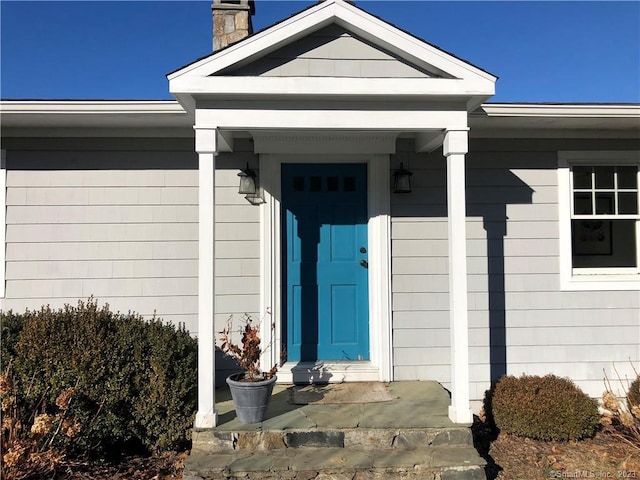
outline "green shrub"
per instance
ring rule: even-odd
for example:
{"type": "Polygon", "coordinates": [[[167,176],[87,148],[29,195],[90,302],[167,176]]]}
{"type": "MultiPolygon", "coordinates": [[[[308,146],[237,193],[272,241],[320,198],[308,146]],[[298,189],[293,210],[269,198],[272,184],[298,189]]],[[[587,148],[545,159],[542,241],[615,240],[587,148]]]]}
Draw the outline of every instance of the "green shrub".
{"type": "Polygon", "coordinates": [[[0,372],[6,372],[9,363],[16,355],[16,344],[24,323],[24,317],[13,313],[14,312],[7,312],[0,315],[0,372]]]}
{"type": "Polygon", "coordinates": [[[502,377],[497,383],[491,397],[491,414],[497,427],[504,432],[535,439],[564,441],[575,440],[593,435],[599,420],[597,401],[590,398],[569,380],[552,375],[543,376],[523,376],[519,378],[508,376],[502,377]]]}
{"type": "Polygon", "coordinates": [[[196,342],[184,329],[164,324],[159,320],[144,321],[138,314],[112,313],[106,305],[100,309],[93,299],[73,307],[68,305],[58,311],[45,306],[39,311],[17,316],[11,313],[1,313],[3,339],[2,354],[10,358],[1,360],[4,366],[11,360],[17,401],[25,415],[56,412],[56,399],[65,389],[74,388],[74,395],[66,413],[67,417],[75,419],[81,427],[80,434],[71,439],[63,434],[56,437],[56,442],[71,453],[106,455],[125,450],[142,449],[149,451],[184,447],[188,441],[196,406],[196,342]]]}

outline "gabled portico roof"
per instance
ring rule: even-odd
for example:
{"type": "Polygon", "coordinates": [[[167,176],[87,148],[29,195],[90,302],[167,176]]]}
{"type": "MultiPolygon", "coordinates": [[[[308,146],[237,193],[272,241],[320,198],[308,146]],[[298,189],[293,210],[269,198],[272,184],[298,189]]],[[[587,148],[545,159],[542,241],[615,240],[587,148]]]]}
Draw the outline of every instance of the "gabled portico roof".
{"type": "Polygon", "coordinates": [[[494,94],[497,77],[438,48],[372,15],[344,0],[325,0],[236,44],[194,62],[168,75],[170,90],[187,110],[194,111],[196,99],[263,98],[267,97],[294,96],[310,98],[333,97],[353,97],[409,99],[465,101],[468,111],[472,111],[494,94]],[[244,66],[333,24],[419,69],[437,73],[430,78],[367,78],[322,76],[318,77],[288,76],[274,77],[246,76],[229,76],[224,73],[244,66]]]}

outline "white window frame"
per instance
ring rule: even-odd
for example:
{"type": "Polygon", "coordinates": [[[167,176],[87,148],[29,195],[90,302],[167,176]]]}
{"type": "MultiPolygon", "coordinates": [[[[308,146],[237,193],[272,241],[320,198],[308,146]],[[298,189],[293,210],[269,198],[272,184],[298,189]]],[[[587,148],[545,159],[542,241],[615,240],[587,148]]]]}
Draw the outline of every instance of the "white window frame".
{"type": "MultiPolygon", "coordinates": [[[[573,268],[572,259],[572,237],[571,228],[573,197],[571,166],[576,165],[602,165],[609,166],[640,165],[640,151],[563,151],[558,153],[558,187],[560,262],[560,282],[561,290],[640,290],[640,218],[636,222],[636,252],[637,260],[636,267],[626,268],[573,268]]],[[[603,216],[602,219],[620,219],[634,216],[603,216]]],[[[638,180],[640,186],[640,167],[638,180]]]]}

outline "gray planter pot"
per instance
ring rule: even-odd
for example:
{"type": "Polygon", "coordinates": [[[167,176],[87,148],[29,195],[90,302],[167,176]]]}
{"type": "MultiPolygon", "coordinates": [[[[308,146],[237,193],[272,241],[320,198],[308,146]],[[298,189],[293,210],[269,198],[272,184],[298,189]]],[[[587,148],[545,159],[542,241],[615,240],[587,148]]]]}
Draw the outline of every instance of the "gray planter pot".
{"type": "Polygon", "coordinates": [[[235,406],[237,417],[240,422],[249,424],[262,422],[265,416],[267,408],[277,377],[275,376],[269,379],[257,382],[249,382],[237,381],[243,377],[245,373],[240,373],[229,376],[226,381],[230,388],[231,395],[235,406]]]}

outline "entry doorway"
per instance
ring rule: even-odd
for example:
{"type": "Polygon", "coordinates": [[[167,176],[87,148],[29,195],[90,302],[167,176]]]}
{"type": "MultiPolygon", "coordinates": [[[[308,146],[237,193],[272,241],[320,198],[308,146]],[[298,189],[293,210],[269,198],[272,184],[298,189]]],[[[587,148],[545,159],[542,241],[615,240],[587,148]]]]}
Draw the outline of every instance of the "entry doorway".
{"type": "Polygon", "coordinates": [[[282,197],[282,227],[283,293],[283,335],[286,340],[286,357],[289,362],[341,361],[370,360],[369,332],[368,253],[367,165],[338,163],[312,164],[284,163],[282,167],[281,185],[282,197]]]}

